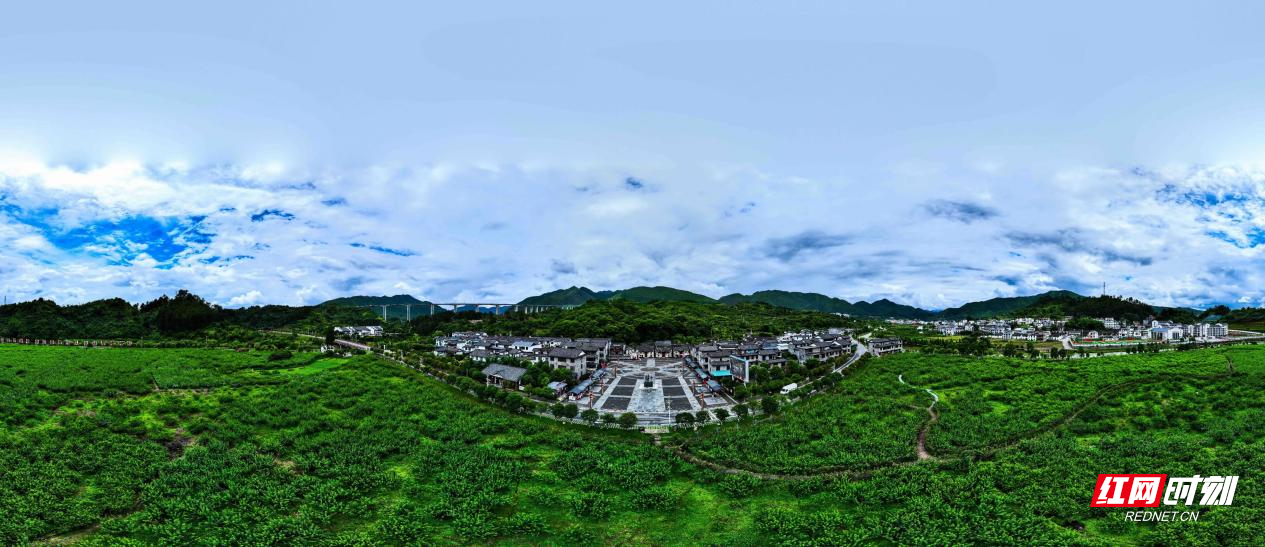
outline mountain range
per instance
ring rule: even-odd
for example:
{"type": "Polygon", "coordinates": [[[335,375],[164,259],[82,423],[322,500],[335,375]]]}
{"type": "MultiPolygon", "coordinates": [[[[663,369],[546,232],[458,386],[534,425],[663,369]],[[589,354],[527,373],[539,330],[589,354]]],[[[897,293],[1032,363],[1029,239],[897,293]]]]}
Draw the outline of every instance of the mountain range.
{"type": "MultiPolygon", "coordinates": [[[[580,285],[524,298],[518,305],[578,306],[590,301],[627,300],[636,302],[673,301],[726,304],[761,303],[793,309],[845,314],[853,316],[927,320],[934,319],[975,319],[1021,315],[1030,313],[1044,315],[1056,312],[1071,314],[1092,313],[1101,309],[1103,315],[1117,314],[1146,315],[1151,312],[1157,313],[1169,309],[1117,297],[1087,297],[1071,291],[1057,290],[1026,296],[992,298],[938,311],[934,311],[897,303],[886,299],[853,302],[817,293],[776,290],[765,290],[747,294],[734,293],[716,299],[700,294],[665,286],[641,286],[618,290],[595,291],[580,285]]],[[[388,309],[389,316],[404,316],[404,311],[398,304],[426,305],[430,303],[407,295],[390,296],[353,296],[331,300],[321,305],[362,306],[398,305],[388,309]]],[[[429,313],[427,308],[415,308],[411,314],[415,317],[429,313]]],[[[488,307],[477,311],[493,311],[488,307]]]]}
{"type": "Polygon", "coordinates": [[[823,294],[777,290],[758,291],[748,295],[735,293],[716,299],[703,295],[669,287],[637,287],[615,291],[594,291],[585,287],[572,287],[525,298],[520,304],[539,305],[578,305],[593,300],[606,300],[623,299],[641,302],[658,301],[685,301],[730,304],[760,303],[800,310],[810,310],[864,317],[884,317],[913,319],[990,317],[1015,311],[1030,306],[1047,294],[1075,294],[1068,291],[1056,291],[1027,297],[999,298],[970,303],[942,312],[931,311],[882,299],[871,302],[864,301],[852,302],[823,294]]]}

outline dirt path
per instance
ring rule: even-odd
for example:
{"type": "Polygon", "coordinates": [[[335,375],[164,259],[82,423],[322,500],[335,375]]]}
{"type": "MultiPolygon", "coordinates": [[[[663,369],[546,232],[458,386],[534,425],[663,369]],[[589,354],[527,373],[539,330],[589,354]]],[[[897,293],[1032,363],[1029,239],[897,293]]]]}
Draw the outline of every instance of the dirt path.
{"type": "MultiPolygon", "coordinates": [[[[926,450],[926,441],[929,429],[932,425],[938,421],[938,412],[934,409],[939,400],[938,395],[929,388],[921,388],[926,392],[932,396],[932,403],[926,408],[929,418],[920,429],[917,438],[916,452],[919,460],[922,461],[933,459],[933,456],[926,450]]],[[[899,382],[912,388],[919,389],[903,381],[903,373],[898,376],[899,382]]]]}

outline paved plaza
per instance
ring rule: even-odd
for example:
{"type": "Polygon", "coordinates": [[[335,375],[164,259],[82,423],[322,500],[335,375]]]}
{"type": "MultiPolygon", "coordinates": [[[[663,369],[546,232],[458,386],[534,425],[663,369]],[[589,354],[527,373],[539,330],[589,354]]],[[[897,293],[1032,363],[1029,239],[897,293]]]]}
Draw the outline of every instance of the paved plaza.
{"type": "Polygon", "coordinates": [[[681,412],[696,412],[700,410],[732,406],[735,402],[725,394],[709,392],[705,383],[679,359],[669,360],[646,359],[642,360],[617,360],[610,364],[605,378],[593,388],[583,407],[610,413],[633,412],[639,416],[639,421],[644,424],[670,423],[674,415],[681,412]]]}

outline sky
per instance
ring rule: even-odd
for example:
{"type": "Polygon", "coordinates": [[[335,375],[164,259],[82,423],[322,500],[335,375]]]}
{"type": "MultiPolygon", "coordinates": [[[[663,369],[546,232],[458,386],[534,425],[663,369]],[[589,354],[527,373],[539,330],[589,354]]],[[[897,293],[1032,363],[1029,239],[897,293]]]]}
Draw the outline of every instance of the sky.
{"type": "Polygon", "coordinates": [[[853,301],[885,298],[930,309],[1057,289],[1125,295],[1166,306],[1265,306],[1265,40],[1260,3],[1062,2],[1053,4],[961,2],[637,2],[332,3],[29,3],[8,7],[0,32],[0,288],[9,302],[43,297],[69,304],[115,296],[138,302],[186,288],[224,306],[316,303],[341,295],[407,293],[429,301],[513,301],[578,284],[598,290],[662,284],[713,296],[767,289],[819,292],[853,301]]]}

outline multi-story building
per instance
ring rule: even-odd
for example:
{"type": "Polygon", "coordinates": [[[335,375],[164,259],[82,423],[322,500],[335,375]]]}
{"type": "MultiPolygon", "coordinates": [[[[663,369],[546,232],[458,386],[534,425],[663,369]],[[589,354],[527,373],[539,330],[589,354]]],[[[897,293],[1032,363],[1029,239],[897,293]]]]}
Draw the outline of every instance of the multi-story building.
{"type": "Polygon", "coordinates": [[[869,341],[869,350],[876,356],[881,356],[890,353],[896,353],[903,352],[903,342],[898,338],[876,338],[869,341]]]}

